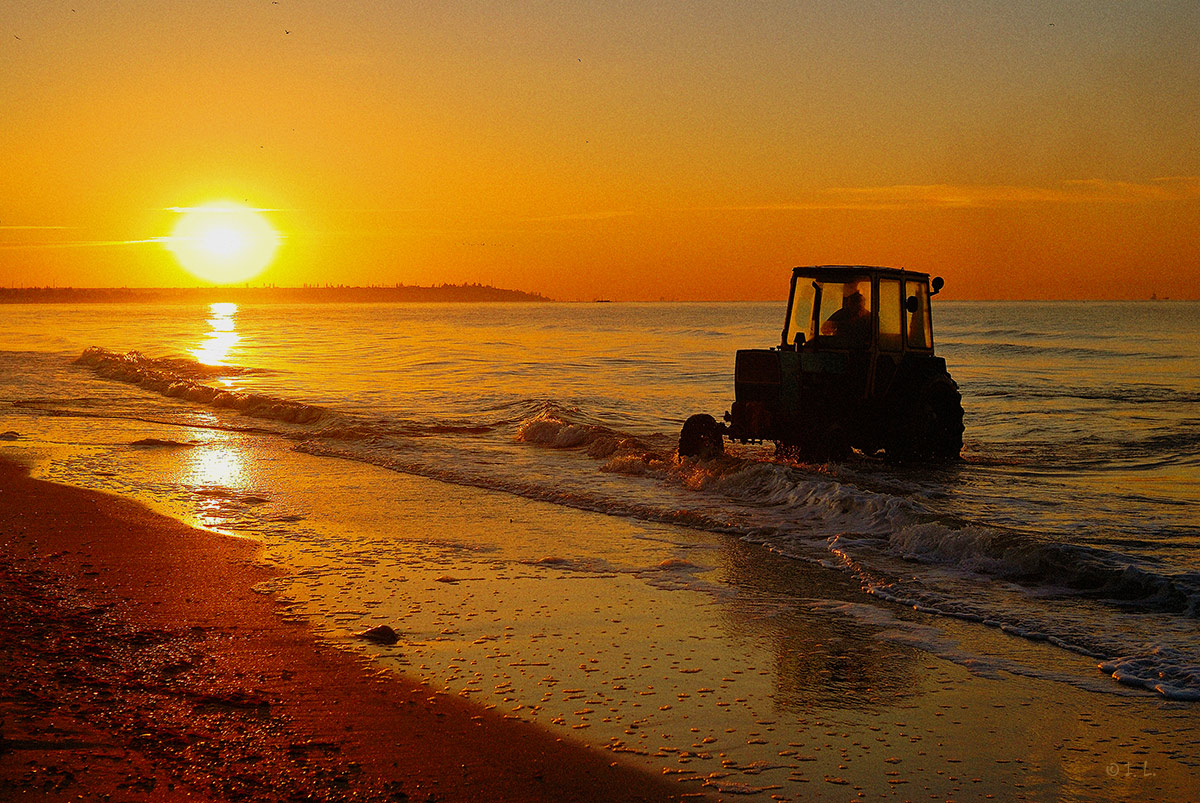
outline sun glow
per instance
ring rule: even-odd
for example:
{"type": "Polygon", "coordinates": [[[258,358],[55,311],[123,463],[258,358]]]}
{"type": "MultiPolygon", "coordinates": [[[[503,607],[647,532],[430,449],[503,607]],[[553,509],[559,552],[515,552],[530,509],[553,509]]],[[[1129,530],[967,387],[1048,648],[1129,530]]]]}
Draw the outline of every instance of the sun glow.
{"type": "Polygon", "coordinates": [[[215,202],[199,206],[176,209],[182,215],[165,243],[184,268],[198,278],[220,284],[243,282],[261,273],[272,261],[282,238],[260,212],[244,205],[230,202],[215,202]]]}

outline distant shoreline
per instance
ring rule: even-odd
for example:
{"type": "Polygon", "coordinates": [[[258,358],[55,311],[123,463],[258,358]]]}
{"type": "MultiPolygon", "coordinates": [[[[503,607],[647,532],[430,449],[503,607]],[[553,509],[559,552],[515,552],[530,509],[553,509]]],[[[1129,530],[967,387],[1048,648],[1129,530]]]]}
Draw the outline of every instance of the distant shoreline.
{"type": "Polygon", "coordinates": [[[197,303],[231,302],[244,303],[350,303],[395,302],[547,302],[552,300],[539,294],[475,284],[451,285],[427,286],[404,285],[386,286],[230,287],[154,288],[90,288],[54,287],[0,288],[0,304],[89,303],[197,303]]]}

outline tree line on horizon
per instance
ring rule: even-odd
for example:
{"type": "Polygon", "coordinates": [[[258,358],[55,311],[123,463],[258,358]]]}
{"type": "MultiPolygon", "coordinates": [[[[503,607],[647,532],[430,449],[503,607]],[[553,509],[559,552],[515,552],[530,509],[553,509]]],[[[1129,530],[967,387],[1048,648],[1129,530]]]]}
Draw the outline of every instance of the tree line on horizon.
{"type": "Polygon", "coordinates": [[[0,288],[0,303],[138,303],[180,301],[307,302],[458,301],[551,301],[541,294],[495,287],[478,283],[423,286],[399,284],[393,285],[352,286],[348,285],[306,285],[299,287],[264,286],[165,288],[100,288],[44,287],[0,288]]]}

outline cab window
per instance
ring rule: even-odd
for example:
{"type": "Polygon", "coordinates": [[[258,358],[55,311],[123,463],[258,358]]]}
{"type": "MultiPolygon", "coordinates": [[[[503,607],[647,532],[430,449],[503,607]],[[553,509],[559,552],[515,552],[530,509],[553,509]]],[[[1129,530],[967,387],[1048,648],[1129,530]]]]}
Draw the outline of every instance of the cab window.
{"type": "Polygon", "coordinates": [[[879,284],[879,305],[878,309],[879,329],[879,349],[889,351],[900,351],[902,347],[902,334],[904,322],[902,317],[901,294],[902,289],[900,280],[880,279],[879,284]]]}
{"type": "Polygon", "coordinates": [[[842,281],[817,281],[807,277],[798,277],[785,342],[790,345],[813,342],[818,337],[828,346],[843,348],[866,348],[870,346],[873,332],[871,319],[872,297],[870,276],[861,276],[842,281]]]}
{"type": "Polygon", "coordinates": [[[811,342],[815,334],[815,327],[813,321],[813,307],[817,289],[814,283],[809,278],[801,277],[796,280],[796,284],[785,343],[789,346],[811,342]]]}
{"type": "Polygon", "coordinates": [[[866,277],[839,282],[822,283],[820,309],[817,316],[820,321],[819,333],[831,346],[846,348],[866,348],[870,346],[872,334],[871,299],[871,281],[866,277]]]}
{"type": "Polygon", "coordinates": [[[924,282],[909,281],[904,284],[907,297],[907,304],[905,313],[908,344],[910,348],[925,349],[932,347],[931,325],[929,311],[929,295],[928,284],[924,282]]]}

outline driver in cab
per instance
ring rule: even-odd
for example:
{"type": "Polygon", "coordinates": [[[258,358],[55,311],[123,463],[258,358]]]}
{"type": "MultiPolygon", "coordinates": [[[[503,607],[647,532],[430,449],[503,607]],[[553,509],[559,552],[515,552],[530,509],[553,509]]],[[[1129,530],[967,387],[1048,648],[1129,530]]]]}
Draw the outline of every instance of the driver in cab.
{"type": "Polygon", "coordinates": [[[833,313],[821,326],[821,334],[830,337],[845,346],[852,348],[865,348],[870,345],[871,329],[871,316],[862,292],[855,288],[847,288],[851,290],[843,298],[842,307],[833,313]]]}

